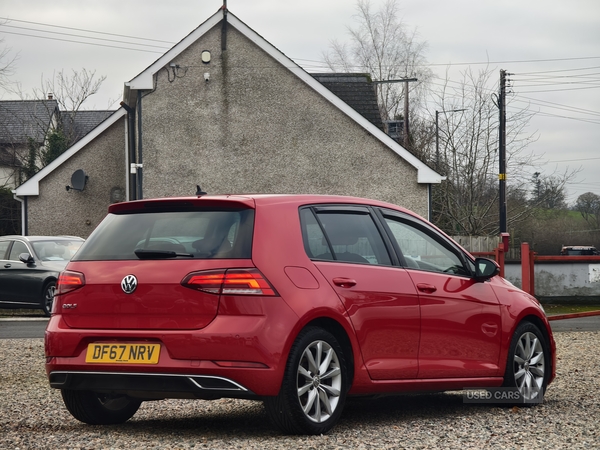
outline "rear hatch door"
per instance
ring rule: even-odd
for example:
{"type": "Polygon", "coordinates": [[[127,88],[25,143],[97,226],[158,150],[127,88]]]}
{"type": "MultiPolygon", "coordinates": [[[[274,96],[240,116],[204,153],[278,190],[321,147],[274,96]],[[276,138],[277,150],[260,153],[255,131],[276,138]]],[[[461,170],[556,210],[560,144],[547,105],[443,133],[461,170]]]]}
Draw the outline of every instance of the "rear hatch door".
{"type": "Polygon", "coordinates": [[[194,199],[190,201],[146,201],[121,204],[114,208],[86,241],[67,267],[67,271],[83,275],[83,287],[57,295],[57,307],[67,325],[73,328],[121,329],[200,329],[210,323],[218,313],[219,295],[185,287],[181,283],[188,274],[199,271],[253,266],[251,258],[254,210],[247,201],[194,199]]]}

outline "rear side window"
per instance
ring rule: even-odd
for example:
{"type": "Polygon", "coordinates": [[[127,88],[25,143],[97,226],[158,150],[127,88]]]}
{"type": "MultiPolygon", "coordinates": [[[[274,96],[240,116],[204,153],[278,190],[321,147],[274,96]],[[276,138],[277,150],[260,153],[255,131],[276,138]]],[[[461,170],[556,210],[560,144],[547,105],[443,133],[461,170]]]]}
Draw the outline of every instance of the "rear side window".
{"type": "Polygon", "coordinates": [[[308,208],[301,210],[301,219],[306,251],[311,259],[322,260],[340,261],[364,264],[390,265],[391,261],[382,238],[370,214],[365,210],[345,210],[334,207],[329,210],[326,206],[313,209],[308,208]]]}
{"type": "Polygon", "coordinates": [[[77,254],[73,261],[108,260],[138,260],[135,251],[172,252],[176,254],[175,258],[220,259],[226,258],[241,259],[251,258],[252,238],[254,211],[250,209],[240,210],[165,211],[124,214],[109,214],[86,241],[77,254]]]}

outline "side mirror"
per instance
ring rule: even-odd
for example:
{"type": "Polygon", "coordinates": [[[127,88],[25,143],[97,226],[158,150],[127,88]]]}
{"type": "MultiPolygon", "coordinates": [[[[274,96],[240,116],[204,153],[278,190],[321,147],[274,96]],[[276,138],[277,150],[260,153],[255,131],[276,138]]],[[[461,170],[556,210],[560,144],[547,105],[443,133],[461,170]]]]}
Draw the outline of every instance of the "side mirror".
{"type": "Polygon", "coordinates": [[[481,282],[485,281],[499,274],[500,268],[496,261],[485,258],[476,258],[475,262],[476,270],[475,279],[481,282]]]}
{"type": "Polygon", "coordinates": [[[33,256],[28,253],[21,253],[19,256],[19,260],[27,265],[34,264],[35,260],[34,260],[33,256]]]}

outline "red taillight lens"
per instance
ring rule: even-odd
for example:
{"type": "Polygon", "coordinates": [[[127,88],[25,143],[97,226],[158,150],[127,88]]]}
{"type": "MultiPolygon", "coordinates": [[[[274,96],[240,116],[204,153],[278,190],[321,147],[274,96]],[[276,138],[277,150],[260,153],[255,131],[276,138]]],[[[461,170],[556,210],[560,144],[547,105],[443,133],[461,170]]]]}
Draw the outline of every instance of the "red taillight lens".
{"type": "Polygon", "coordinates": [[[70,271],[62,271],[59,276],[56,287],[55,295],[61,295],[83,287],[85,284],[85,278],[83,274],[78,272],[70,271]]]}
{"type": "Polygon", "coordinates": [[[214,294],[235,295],[252,295],[273,296],[277,295],[269,283],[257,269],[224,269],[220,270],[213,270],[190,273],[182,280],[181,284],[186,287],[205,292],[214,294]]]}

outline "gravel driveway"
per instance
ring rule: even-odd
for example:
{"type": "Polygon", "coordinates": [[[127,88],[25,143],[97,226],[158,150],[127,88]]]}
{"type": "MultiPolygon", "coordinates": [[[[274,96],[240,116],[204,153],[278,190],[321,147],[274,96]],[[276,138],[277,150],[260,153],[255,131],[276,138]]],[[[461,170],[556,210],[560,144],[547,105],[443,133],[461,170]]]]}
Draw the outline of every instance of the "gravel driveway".
{"type": "Polygon", "coordinates": [[[598,379],[600,364],[600,332],[565,332],[555,334],[558,347],[558,376],[548,390],[544,404],[529,408],[463,404],[461,393],[454,393],[389,397],[381,399],[350,399],[338,425],[326,436],[283,436],[271,427],[260,402],[224,399],[210,402],[206,401],[171,400],[144,403],[132,420],[120,426],[88,426],[73,419],[63,406],[59,391],[49,388],[44,370],[43,339],[1,340],[0,346],[0,449],[146,449],[213,449],[319,449],[476,448],[539,449],[556,448],[600,448],[600,433],[598,423],[600,416],[600,383],[598,379]]]}

